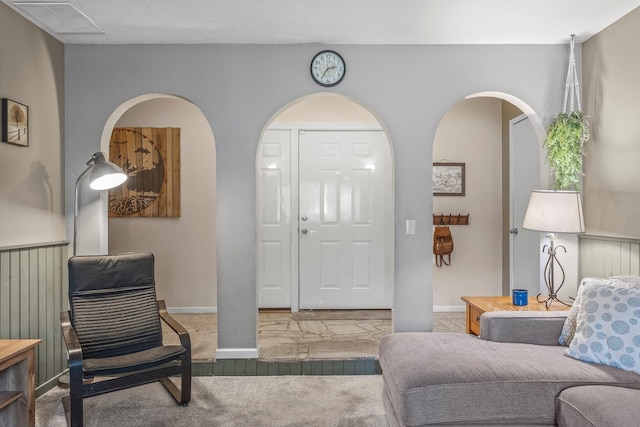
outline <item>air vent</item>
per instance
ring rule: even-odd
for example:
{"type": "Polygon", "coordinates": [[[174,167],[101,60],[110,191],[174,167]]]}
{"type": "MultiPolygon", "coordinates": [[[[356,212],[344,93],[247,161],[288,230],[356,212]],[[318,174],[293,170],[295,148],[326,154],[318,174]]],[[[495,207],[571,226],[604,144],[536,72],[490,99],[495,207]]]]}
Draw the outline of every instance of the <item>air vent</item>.
{"type": "Polygon", "coordinates": [[[24,13],[26,17],[30,18],[33,22],[38,23],[55,33],[60,34],[86,34],[105,33],[93,21],[71,4],[67,2],[14,2],[13,5],[24,13]]]}

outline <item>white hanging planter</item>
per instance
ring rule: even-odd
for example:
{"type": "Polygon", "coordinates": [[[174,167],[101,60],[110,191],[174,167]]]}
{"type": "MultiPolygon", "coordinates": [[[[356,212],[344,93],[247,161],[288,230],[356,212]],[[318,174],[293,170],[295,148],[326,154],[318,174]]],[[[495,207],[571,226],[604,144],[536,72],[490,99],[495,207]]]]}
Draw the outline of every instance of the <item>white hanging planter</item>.
{"type": "Polygon", "coordinates": [[[582,166],[583,158],[586,153],[584,145],[590,136],[589,125],[586,117],[581,111],[580,94],[578,78],[575,63],[574,47],[575,43],[575,35],[571,35],[569,63],[568,67],[563,108],[563,112],[557,115],[553,122],[547,128],[547,134],[544,144],[547,149],[547,159],[555,178],[554,188],[558,190],[566,190],[571,189],[580,190],[580,179],[582,175],[582,166]]]}

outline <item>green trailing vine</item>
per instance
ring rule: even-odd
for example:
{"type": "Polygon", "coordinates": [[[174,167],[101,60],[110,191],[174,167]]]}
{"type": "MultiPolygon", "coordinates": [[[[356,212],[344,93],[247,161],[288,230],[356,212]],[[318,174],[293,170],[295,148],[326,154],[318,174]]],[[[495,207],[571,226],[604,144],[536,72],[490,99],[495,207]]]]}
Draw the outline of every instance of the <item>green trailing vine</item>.
{"type": "Polygon", "coordinates": [[[555,190],[567,190],[571,189],[580,190],[580,178],[583,174],[582,169],[583,157],[586,153],[584,145],[590,136],[589,126],[585,115],[581,112],[573,112],[568,114],[560,113],[547,129],[547,135],[544,144],[547,149],[547,157],[551,170],[555,176],[555,190]]]}

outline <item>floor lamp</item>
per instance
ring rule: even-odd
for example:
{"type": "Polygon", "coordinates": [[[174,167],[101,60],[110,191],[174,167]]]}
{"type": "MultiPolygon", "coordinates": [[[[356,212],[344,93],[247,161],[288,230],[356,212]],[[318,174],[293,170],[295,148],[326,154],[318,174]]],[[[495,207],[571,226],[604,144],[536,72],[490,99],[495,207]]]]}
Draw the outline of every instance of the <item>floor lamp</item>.
{"type": "Polygon", "coordinates": [[[79,184],[84,176],[89,172],[90,186],[93,190],[107,190],[119,186],[127,180],[127,176],[120,167],[108,161],[103,152],[98,152],[93,154],[87,163],[87,167],[79,176],[75,185],[74,218],[73,253],[75,257],[77,250],[77,239],[79,200],[79,184]]]}
{"type": "MultiPolygon", "coordinates": [[[[87,167],[78,177],[75,184],[74,213],[73,256],[77,255],[77,235],[78,223],[79,201],[79,186],[82,179],[89,172],[90,188],[98,191],[111,189],[120,185],[126,181],[128,177],[121,168],[113,163],[108,161],[103,152],[98,152],[93,154],[87,163],[87,167]]],[[[68,374],[62,374],[58,380],[58,385],[65,388],[69,388],[69,378],[68,374]]]]}
{"type": "Polygon", "coordinates": [[[545,299],[539,293],[537,297],[538,302],[545,303],[547,310],[555,300],[565,305],[571,305],[559,299],[557,295],[565,280],[565,271],[556,256],[557,250],[561,248],[566,252],[566,248],[562,245],[555,246],[555,241],[558,233],[578,234],[585,232],[580,193],[573,191],[556,191],[534,190],[531,194],[523,225],[523,228],[535,231],[542,231],[547,233],[546,237],[550,239],[550,244],[543,247],[543,251],[549,255],[544,271],[544,279],[549,293],[545,299]],[[560,280],[557,286],[555,280],[556,266],[560,271],[560,280]]]}

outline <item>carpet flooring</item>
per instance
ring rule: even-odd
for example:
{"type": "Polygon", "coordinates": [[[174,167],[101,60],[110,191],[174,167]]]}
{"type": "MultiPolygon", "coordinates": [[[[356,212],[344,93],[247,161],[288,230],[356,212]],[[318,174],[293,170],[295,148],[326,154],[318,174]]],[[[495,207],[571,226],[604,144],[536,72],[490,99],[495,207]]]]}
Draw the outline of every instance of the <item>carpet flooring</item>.
{"type": "MultiPolygon", "coordinates": [[[[194,377],[192,384],[192,399],[187,407],[179,407],[159,383],[150,384],[84,399],[84,427],[116,426],[121,427],[175,427],[179,426],[254,427],[387,427],[382,401],[382,376],[281,376],[259,377],[194,377]]],[[[55,387],[36,400],[36,427],[66,427],[65,401],[69,390],[55,387]]]]}

